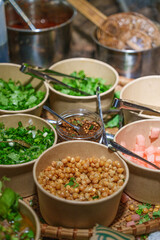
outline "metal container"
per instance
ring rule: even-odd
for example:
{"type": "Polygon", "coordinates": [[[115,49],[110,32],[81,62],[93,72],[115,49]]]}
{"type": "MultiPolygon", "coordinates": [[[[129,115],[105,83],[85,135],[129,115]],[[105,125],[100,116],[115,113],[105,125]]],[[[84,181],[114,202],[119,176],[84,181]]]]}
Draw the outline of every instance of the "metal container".
{"type": "Polygon", "coordinates": [[[6,13],[6,17],[8,33],[8,41],[9,47],[10,61],[14,63],[19,63],[26,62],[30,64],[39,66],[48,67],[55,62],[60,60],[66,57],[69,51],[71,38],[71,24],[76,14],[76,10],[70,5],[66,1],[56,0],[17,0],[18,4],[36,27],[36,32],[26,28],[23,21],[19,15],[15,11],[11,4],[7,3],[5,7],[6,13]],[[46,25],[42,24],[46,23],[46,25]]]}
{"type": "Polygon", "coordinates": [[[141,76],[153,75],[157,75],[160,74],[160,63],[158,59],[159,59],[160,53],[160,46],[147,50],[140,51],[130,50],[121,50],[108,47],[103,45],[98,41],[96,37],[96,33],[97,29],[96,29],[93,34],[93,41],[95,42],[96,46],[95,58],[96,58],[109,64],[115,68],[119,74],[120,76],[124,76],[128,78],[137,78],[141,76]]]}

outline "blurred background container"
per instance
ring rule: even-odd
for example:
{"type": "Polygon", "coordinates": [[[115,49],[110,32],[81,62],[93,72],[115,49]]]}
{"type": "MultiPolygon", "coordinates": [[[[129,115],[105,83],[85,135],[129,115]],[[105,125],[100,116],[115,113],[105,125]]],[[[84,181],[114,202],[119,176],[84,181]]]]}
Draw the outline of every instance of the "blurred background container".
{"type": "Polygon", "coordinates": [[[7,34],[6,25],[5,15],[4,8],[4,4],[3,0],[0,0],[0,62],[7,62],[9,61],[8,50],[7,34]]]}
{"type": "Polygon", "coordinates": [[[71,24],[76,12],[66,1],[54,0],[56,1],[45,0],[47,1],[39,0],[16,0],[17,3],[35,26],[37,29],[34,31],[30,30],[28,27],[12,6],[11,4],[7,3],[5,7],[6,13],[6,18],[8,33],[8,40],[10,56],[10,61],[14,63],[19,63],[26,62],[33,65],[37,65],[47,67],[51,65],[55,62],[60,60],[65,57],[68,53],[70,48],[71,32],[71,24]]]}

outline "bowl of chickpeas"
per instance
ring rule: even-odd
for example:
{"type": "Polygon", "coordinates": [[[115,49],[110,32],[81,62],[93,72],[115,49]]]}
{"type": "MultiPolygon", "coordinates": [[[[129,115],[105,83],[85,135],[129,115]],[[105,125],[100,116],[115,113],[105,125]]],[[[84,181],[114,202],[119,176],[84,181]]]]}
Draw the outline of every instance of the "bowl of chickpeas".
{"type": "Polygon", "coordinates": [[[66,141],[58,144],[46,151],[39,157],[34,166],[33,173],[35,183],[37,188],[40,210],[45,221],[50,225],[77,228],[89,228],[98,223],[108,227],[114,219],[117,213],[122,193],[127,184],[129,177],[129,171],[126,162],[114,152],[108,149],[105,145],[95,142],[80,140],[76,140],[74,141],[66,141]]]}

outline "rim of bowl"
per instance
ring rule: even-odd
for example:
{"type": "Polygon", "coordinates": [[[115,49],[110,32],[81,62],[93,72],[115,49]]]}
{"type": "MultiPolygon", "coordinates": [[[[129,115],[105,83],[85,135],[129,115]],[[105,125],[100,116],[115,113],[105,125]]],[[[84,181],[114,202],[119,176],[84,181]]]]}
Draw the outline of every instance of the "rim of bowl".
{"type": "MultiPolygon", "coordinates": [[[[118,72],[110,65],[106,63],[96,59],[80,57],[75,57],[77,58],[71,58],[62,60],[50,66],[49,69],[52,69],[53,66],[61,65],[61,64],[70,62],[74,61],[93,62],[104,66],[110,69],[115,76],[115,82],[112,87],[108,90],[102,93],[100,93],[100,96],[104,96],[107,93],[109,93],[113,91],[118,84],[119,76],[118,72]]],[[[53,87],[52,88],[48,82],[49,88],[49,89],[57,94],[58,94],[64,97],[72,99],[92,99],[97,98],[96,94],[92,96],[74,96],[65,94],[60,92],[56,90],[53,87]]]]}
{"type": "Polygon", "coordinates": [[[70,141],[62,142],[57,144],[51,148],[47,150],[43,153],[39,157],[33,167],[33,175],[34,181],[37,187],[46,195],[51,198],[54,198],[59,201],[69,203],[67,204],[79,205],[83,205],[83,204],[87,205],[94,204],[98,204],[107,200],[107,199],[111,199],[115,197],[114,196],[118,195],[122,190],[122,193],[127,184],[129,179],[129,170],[127,165],[125,161],[119,155],[114,152],[112,153],[115,154],[119,159],[120,157],[120,162],[122,162],[124,166],[126,174],[125,177],[126,177],[125,180],[124,184],[115,192],[111,195],[95,201],[85,201],[69,200],[56,196],[46,191],[39,183],[36,176],[36,168],[40,160],[40,158],[50,150],[50,152],[53,148],[57,147],[56,148],[60,145],[69,144],[75,142],[75,143],[79,143],[83,142],[84,143],[88,143],[88,142],[93,144],[94,145],[100,145],[108,150],[108,147],[102,144],[90,141],[82,140],[73,140],[75,141],[70,141]]]}
{"type": "MultiPolygon", "coordinates": [[[[19,114],[2,115],[0,116],[0,120],[1,122],[1,117],[9,117],[13,118],[15,116],[24,116],[22,117],[26,116],[25,117],[35,118],[43,122],[47,123],[49,127],[53,130],[55,137],[54,143],[53,144],[50,148],[54,146],[57,142],[58,136],[57,138],[57,133],[54,127],[47,121],[42,118],[39,117],[34,115],[29,114],[25,114],[17,113],[19,114]]],[[[18,168],[16,167],[20,168],[23,167],[27,165],[33,164],[38,158],[36,159],[34,159],[28,162],[19,164],[9,164],[11,165],[0,164],[0,168],[18,168]]]]}
{"type": "MultiPolygon", "coordinates": [[[[150,78],[155,78],[160,80],[160,75],[148,75],[150,76],[146,76],[140,77],[136,79],[135,79],[127,84],[123,87],[120,93],[120,97],[123,101],[123,99],[126,100],[128,99],[122,97],[123,94],[126,90],[128,88],[133,85],[134,85],[139,82],[143,81],[150,80],[150,78]]],[[[154,118],[158,120],[160,117],[157,116],[144,114],[139,112],[139,113],[131,111],[129,111],[133,114],[137,116],[146,118],[147,119],[154,119],[154,118]]],[[[153,105],[150,106],[153,107],[153,105]]],[[[147,105],[149,105],[148,103],[147,105]]]]}
{"type": "MultiPolygon", "coordinates": [[[[89,118],[93,118],[96,117],[99,121],[100,129],[94,134],[97,136],[99,136],[103,129],[103,124],[101,119],[99,115],[95,112],[93,112],[89,110],[82,108],[75,108],[75,109],[63,111],[63,112],[59,115],[65,119],[75,116],[82,117],[80,116],[85,117],[85,114],[89,113],[89,118]]],[[[59,122],[64,121],[59,118],[57,120],[56,127],[57,133],[58,133],[63,137],[73,140],[74,139],[81,139],[85,140],[93,139],[94,137],[94,135],[88,136],[83,137],[83,135],[75,136],[74,137],[70,135],[65,134],[65,132],[59,128],[59,122]]],[[[94,121],[94,119],[91,120],[94,121]]]]}
{"type": "Polygon", "coordinates": [[[59,4],[63,3],[62,4],[67,6],[71,8],[70,9],[74,10],[73,11],[73,13],[71,17],[66,21],[56,26],[47,28],[40,28],[39,30],[39,28],[35,30],[27,29],[14,28],[14,27],[7,26],[7,29],[10,30],[18,32],[23,32],[30,33],[34,34],[32,33],[41,33],[54,30],[58,29],[65,26],[69,24],[73,21],[73,19],[76,15],[77,14],[77,10],[70,4],[66,1],[60,1],[56,0],[55,2],[54,0],[55,4],[59,4]]]}
{"type": "MultiPolygon", "coordinates": [[[[116,138],[119,133],[123,131],[123,129],[125,129],[129,127],[127,126],[136,125],[142,123],[148,121],[146,122],[151,122],[155,121],[158,122],[156,121],[160,122],[160,120],[156,119],[143,119],[145,120],[140,120],[129,123],[128,124],[124,126],[120,129],[118,131],[115,135],[114,138],[116,142],[116,138]]],[[[144,170],[148,172],[148,171],[155,172],[160,174],[160,170],[156,169],[153,169],[144,167],[132,162],[132,161],[129,160],[124,156],[123,155],[120,151],[117,151],[118,154],[124,159],[125,159],[126,162],[134,166],[135,167],[137,167],[144,170]]]]}
{"type": "Polygon", "coordinates": [[[38,240],[40,236],[41,231],[40,224],[38,217],[34,210],[26,203],[22,200],[20,198],[19,200],[19,204],[28,210],[31,214],[34,219],[35,223],[36,230],[35,228],[36,231],[35,234],[35,240],[38,240]]]}
{"type": "MultiPolygon", "coordinates": [[[[49,94],[49,87],[48,85],[44,80],[43,83],[45,87],[46,91],[44,99],[37,105],[31,108],[26,109],[22,110],[15,110],[17,111],[11,110],[6,110],[0,109],[0,113],[8,114],[13,113],[11,114],[16,113],[14,114],[19,113],[27,113],[28,111],[32,111],[40,107],[45,103],[48,98],[49,94]]],[[[5,66],[3,65],[8,66],[6,65],[11,66],[15,67],[20,68],[21,65],[12,63],[0,63],[0,66],[5,66]]],[[[40,79],[39,81],[41,81],[40,79]]]]}
{"type": "Polygon", "coordinates": [[[160,45],[149,49],[141,50],[136,50],[128,49],[124,50],[124,49],[122,50],[106,46],[99,42],[96,36],[96,32],[98,28],[95,28],[97,29],[93,29],[95,30],[93,31],[91,36],[95,43],[100,46],[106,49],[106,50],[110,50],[115,52],[126,53],[126,54],[129,53],[135,54],[140,53],[147,52],[160,48],[160,45]]]}

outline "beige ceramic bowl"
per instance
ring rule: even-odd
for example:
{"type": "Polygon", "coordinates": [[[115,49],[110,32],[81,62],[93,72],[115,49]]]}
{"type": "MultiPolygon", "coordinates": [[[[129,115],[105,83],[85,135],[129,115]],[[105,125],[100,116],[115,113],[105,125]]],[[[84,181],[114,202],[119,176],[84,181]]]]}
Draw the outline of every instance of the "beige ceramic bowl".
{"type": "MultiPolygon", "coordinates": [[[[124,100],[135,101],[140,104],[144,104],[152,106],[160,110],[160,75],[151,75],[153,76],[148,76],[142,77],[132,81],[125,86],[122,90],[120,94],[120,98],[124,100]]],[[[125,124],[138,120],[152,118],[150,119],[158,118],[158,115],[149,115],[148,113],[142,112],[137,113],[132,111],[124,110],[123,109],[124,115],[124,120],[125,124]]]]}
{"type": "Polygon", "coordinates": [[[21,213],[22,214],[28,218],[31,222],[34,229],[33,229],[35,232],[35,236],[34,240],[39,240],[41,235],[40,223],[38,218],[36,214],[31,207],[28,206],[24,201],[20,200],[19,201],[19,209],[21,213]]]}
{"type": "MultiPolygon", "coordinates": [[[[106,79],[106,84],[112,84],[112,86],[109,90],[105,92],[100,94],[101,98],[102,105],[102,109],[105,110],[110,108],[113,98],[114,94],[114,90],[118,83],[118,79],[119,77],[117,72],[114,68],[107,64],[101,61],[93,59],[87,58],[70,58],[72,59],[63,60],[52,65],[50,68],[56,71],[62,72],[63,73],[70,74],[75,71],[85,70],[84,71],[87,77],[101,77],[102,79],[106,79]]],[[[96,95],[90,96],[73,96],[61,93],[57,91],[50,85],[49,86],[50,92],[49,96],[50,104],[51,108],[55,110],[59,114],[67,110],[78,108],[85,108],[91,111],[95,112],[98,108],[97,99],[96,95]]],[[[62,77],[58,77],[56,76],[57,79],[62,80],[62,77]]]]}
{"type": "MultiPolygon", "coordinates": [[[[160,170],[146,168],[142,166],[140,166],[132,162],[125,157],[122,153],[118,152],[119,156],[121,156],[127,163],[129,168],[130,174],[129,181],[125,190],[127,194],[128,194],[133,198],[139,201],[140,201],[153,204],[160,204],[160,170]]],[[[136,135],[139,134],[143,134],[146,140],[146,147],[148,147],[151,143],[150,139],[149,136],[150,127],[160,127],[160,120],[155,119],[151,120],[152,119],[148,119],[144,120],[136,121],[135,122],[128,124],[120,129],[116,134],[115,137],[115,141],[121,144],[121,140],[126,142],[126,147],[131,150],[135,144],[136,140],[136,135]]],[[[160,136],[159,138],[152,142],[153,147],[154,146],[160,146],[160,136]]]]}
{"type": "Polygon", "coordinates": [[[46,222],[51,225],[68,227],[81,228],[88,228],[93,227],[97,223],[107,226],[113,221],[116,215],[121,197],[121,195],[128,181],[129,175],[127,165],[118,155],[113,152],[108,151],[107,147],[101,144],[93,142],[87,141],[78,141],[69,141],[58,144],[43,153],[35,164],[33,170],[34,180],[37,186],[38,194],[40,209],[42,215],[46,222]],[[53,160],[59,160],[69,155],[72,156],[76,156],[78,155],[83,158],[90,157],[94,156],[97,157],[105,156],[114,160],[118,160],[125,169],[124,173],[126,177],[123,186],[116,192],[110,196],[96,201],[80,201],[68,200],[55,196],[44,190],[37,180],[39,173],[49,165],[50,165],[53,160]]]}
{"type": "MultiPolygon", "coordinates": [[[[8,165],[4,165],[0,164],[0,179],[4,176],[10,178],[10,181],[6,181],[5,185],[8,187],[12,188],[14,191],[18,193],[23,197],[29,196],[35,193],[35,185],[33,179],[32,172],[33,166],[36,160],[34,160],[29,162],[20,164],[8,165]]],[[[38,129],[42,130],[43,126],[53,130],[54,131],[55,139],[54,144],[56,144],[57,140],[57,135],[55,130],[53,126],[41,118],[39,117],[27,114],[14,114],[12,115],[6,115],[0,116],[0,122],[3,122],[7,128],[10,127],[18,127],[18,122],[21,121],[24,127],[25,127],[29,126],[29,122],[32,121],[33,125],[37,127],[35,128],[38,129]]]]}
{"type": "Polygon", "coordinates": [[[35,88],[38,92],[39,90],[45,92],[45,96],[42,102],[40,103],[36,106],[35,107],[23,110],[15,111],[4,110],[0,109],[0,115],[9,114],[23,113],[32,114],[38,116],[40,116],[42,111],[43,104],[45,103],[47,99],[49,94],[49,90],[48,85],[44,82],[36,78],[34,78],[21,72],[19,69],[20,69],[20,65],[9,63],[0,63],[0,78],[1,78],[6,81],[7,81],[10,79],[12,79],[14,81],[20,81],[23,85],[29,83],[31,83],[33,88],[35,88]]]}

